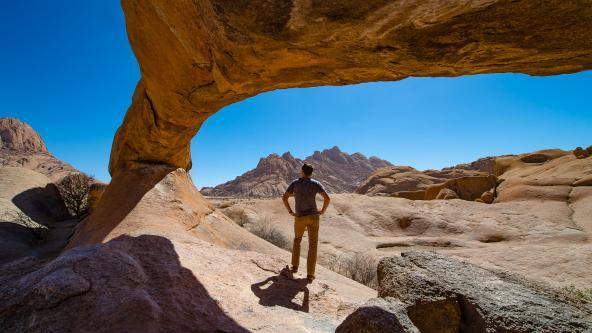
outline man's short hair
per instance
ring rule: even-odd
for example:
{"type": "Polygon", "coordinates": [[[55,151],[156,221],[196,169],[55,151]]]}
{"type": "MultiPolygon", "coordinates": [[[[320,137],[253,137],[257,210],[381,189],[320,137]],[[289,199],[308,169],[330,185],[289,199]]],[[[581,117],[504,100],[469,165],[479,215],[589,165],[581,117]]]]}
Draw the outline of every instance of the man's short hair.
{"type": "Polygon", "coordinates": [[[303,170],[304,175],[308,176],[312,175],[313,171],[313,169],[312,165],[308,164],[304,164],[302,167],[302,172],[303,170]]]}

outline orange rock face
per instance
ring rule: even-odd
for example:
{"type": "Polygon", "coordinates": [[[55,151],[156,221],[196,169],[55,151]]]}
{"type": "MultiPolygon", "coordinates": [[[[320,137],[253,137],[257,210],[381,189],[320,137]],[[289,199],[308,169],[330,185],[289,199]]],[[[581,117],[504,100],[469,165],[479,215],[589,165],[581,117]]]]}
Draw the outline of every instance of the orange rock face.
{"type": "Polygon", "coordinates": [[[214,0],[145,1],[122,0],[129,38],[141,68],[142,76],[125,119],[116,135],[111,156],[110,169],[112,174],[128,167],[135,161],[156,162],[186,169],[191,167],[189,143],[205,119],[224,106],[263,92],[281,88],[353,84],[362,82],[399,80],[411,76],[454,76],[483,73],[516,72],[538,75],[546,75],[575,72],[592,68],[592,30],[589,23],[592,19],[592,7],[583,2],[555,0],[543,2],[531,0],[521,1],[488,0],[414,1],[408,2],[377,0],[355,1],[214,0]]]}

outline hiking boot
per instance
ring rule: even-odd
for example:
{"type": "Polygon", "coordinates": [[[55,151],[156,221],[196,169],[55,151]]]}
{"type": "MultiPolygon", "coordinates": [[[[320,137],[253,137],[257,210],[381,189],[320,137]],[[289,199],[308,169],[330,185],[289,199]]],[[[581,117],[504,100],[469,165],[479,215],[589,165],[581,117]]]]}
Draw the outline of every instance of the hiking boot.
{"type": "Polygon", "coordinates": [[[293,273],[297,273],[298,271],[298,266],[292,266],[290,269],[291,272],[293,273]]]}
{"type": "Polygon", "coordinates": [[[306,280],[307,278],[308,283],[312,283],[314,281],[315,277],[316,276],[311,275],[307,275],[306,280]]]}

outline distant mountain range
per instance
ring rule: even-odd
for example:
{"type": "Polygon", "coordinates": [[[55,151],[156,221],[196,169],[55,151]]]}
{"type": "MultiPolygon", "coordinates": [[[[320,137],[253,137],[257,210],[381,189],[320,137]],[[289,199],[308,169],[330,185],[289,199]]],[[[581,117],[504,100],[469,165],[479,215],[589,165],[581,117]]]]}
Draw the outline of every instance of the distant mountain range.
{"type": "Polygon", "coordinates": [[[272,154],[261,159],[256,167],[231,181],[214,187],[205,187],[201,189],[202,194],[209,196],[256,197],[272,197],[282,195],[291,181],[297,178],[301,167],[303,163],[310,163],[314,168],[313,178],[318,180],[324,185],[328,192],[334,193],[355,192],[359,184],[377,169],[394,165],[387,161],[374,156],[369,158],[360,153],[349,154],[342,151],[337,146],[321,151],[316,151],[310,156],[303,160],[296,158],[288,151],[282,155],[272,154]]]}

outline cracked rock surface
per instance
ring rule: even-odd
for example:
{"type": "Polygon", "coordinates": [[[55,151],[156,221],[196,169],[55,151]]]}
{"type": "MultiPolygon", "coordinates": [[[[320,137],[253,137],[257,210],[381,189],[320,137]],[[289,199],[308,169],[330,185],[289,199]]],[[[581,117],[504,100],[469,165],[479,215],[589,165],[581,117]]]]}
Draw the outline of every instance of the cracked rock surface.
{"type": "Polygon", "coordinates": [[[429,252],[407,252],[398,257],[384,258],[379,265],[379,299],[371,302],[350,315],[336,331],[341,332],[358,332],[368,323],[375,326],[375,332],[554,332],[588,332],[592,327],[592,305],[576,299],[548,287],[505,272],[482,268],[451,257],[429,252]],[[410,328],[407,317],[413,324],[410,328]]]}

